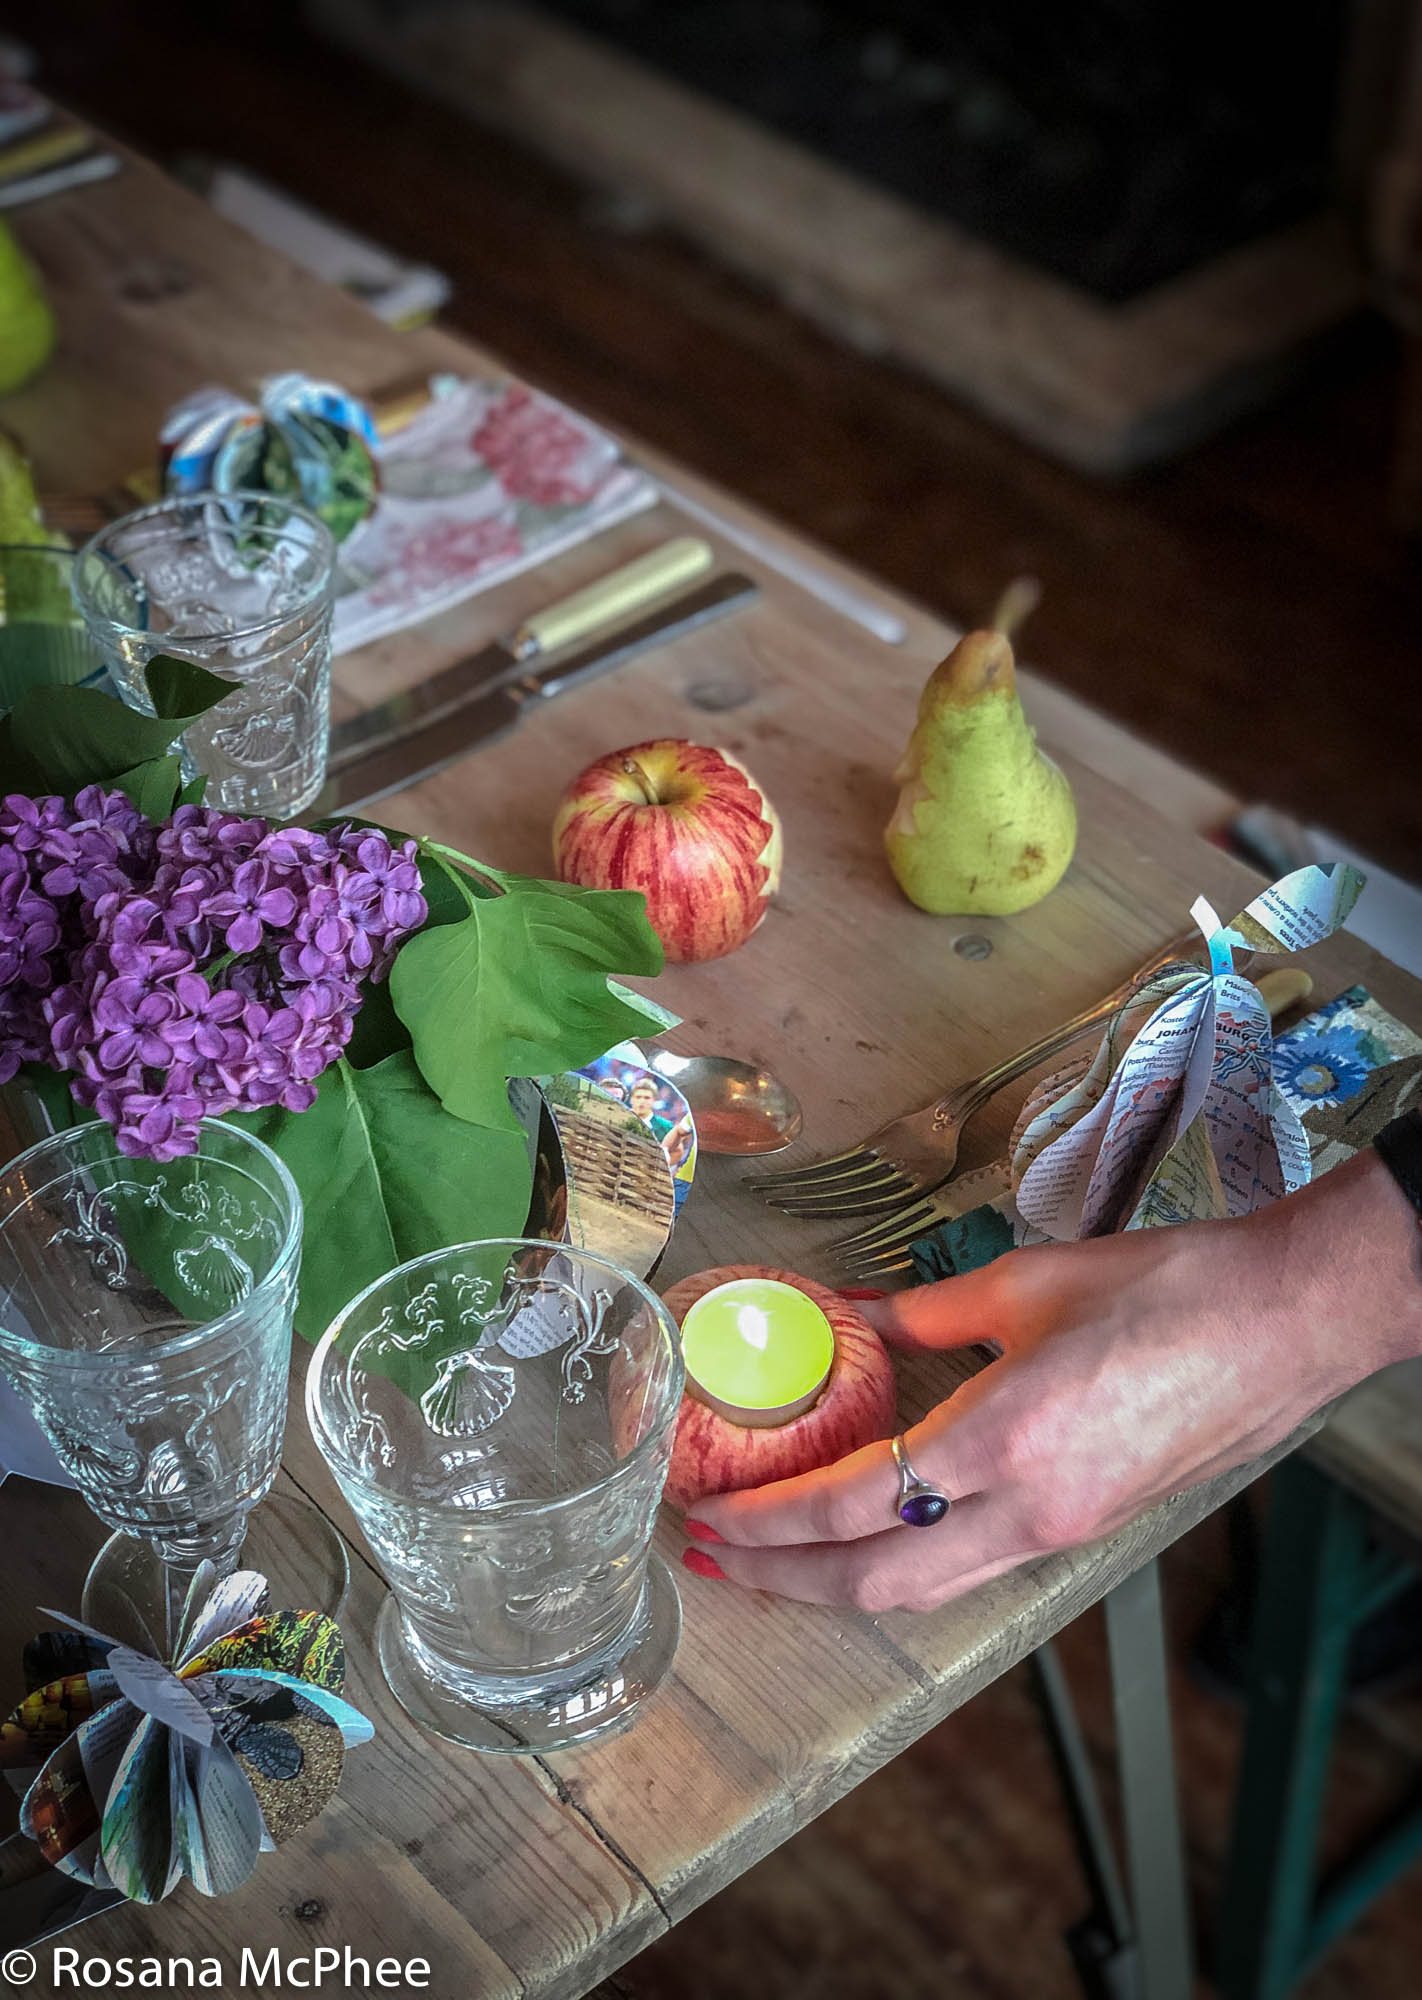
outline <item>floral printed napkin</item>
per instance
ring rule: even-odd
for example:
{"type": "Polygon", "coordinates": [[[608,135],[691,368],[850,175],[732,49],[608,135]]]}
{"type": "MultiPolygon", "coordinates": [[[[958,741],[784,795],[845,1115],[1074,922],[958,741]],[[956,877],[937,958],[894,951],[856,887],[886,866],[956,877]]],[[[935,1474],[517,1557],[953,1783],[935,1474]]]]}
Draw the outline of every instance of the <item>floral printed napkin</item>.
{"type": "Polygon", "coordinates": [[[439,377],[432,382],[433,398],[406,427],[385,442],[380,454],[380,495],[374,512],[340,548],[333,648],[339,654],[429,617],[545,560],[656,502],[656,483],[626,462],[614,440],[548,396],[521,384],[439,377]]]}

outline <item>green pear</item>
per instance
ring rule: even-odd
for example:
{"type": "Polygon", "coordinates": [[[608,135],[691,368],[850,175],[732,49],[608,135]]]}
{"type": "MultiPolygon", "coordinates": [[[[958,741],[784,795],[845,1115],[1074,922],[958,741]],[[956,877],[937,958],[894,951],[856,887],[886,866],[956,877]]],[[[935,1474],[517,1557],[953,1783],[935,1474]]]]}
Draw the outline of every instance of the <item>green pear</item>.
{"type": "Polygon", "coordinates": [[[63,537],[44,526],[35,489],[32,471],[21,445],[11,433],[0,427],[0,545],[44,544],[59,545],[63,537]]]}
{"type": "Polygon", "coordinates": [[[884,839],[890,865],[904,893],[923,910],[944,915],[1008,915],[1033,905],[1051,891],[1063,875],[1074,852],[1077,821],[1075,801],[1065,774],[1039,748],[1017,693],[1012,643],[1001,629],[968,633],[928,679],[905,755],[894,775],[902,790],[884,839]]]}
{"type": "Polygon", "coordinates": [[[18,388],[48,360],[55,341],[55,320],[37,272],[6,224],[0,221],[0,395],[18,388]]]}

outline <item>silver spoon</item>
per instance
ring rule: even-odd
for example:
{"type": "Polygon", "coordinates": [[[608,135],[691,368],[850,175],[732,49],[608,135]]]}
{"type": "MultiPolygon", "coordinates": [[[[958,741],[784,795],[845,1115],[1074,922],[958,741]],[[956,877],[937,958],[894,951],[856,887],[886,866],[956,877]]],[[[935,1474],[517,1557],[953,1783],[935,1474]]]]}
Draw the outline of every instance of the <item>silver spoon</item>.
{"type": "Polygon", "coordinates": [[[698,1147],[708,1153],[750,1155],[773,1152],[789,1146],[798,1137],[803,1123],[800,1104],[794,1093],[767,1070],[732,1058],[706,1055],[685,1056],[658,1048],[644,1051],[648,1066],[676,1086],[687,1100],[696,1122],[698,1147]]]}

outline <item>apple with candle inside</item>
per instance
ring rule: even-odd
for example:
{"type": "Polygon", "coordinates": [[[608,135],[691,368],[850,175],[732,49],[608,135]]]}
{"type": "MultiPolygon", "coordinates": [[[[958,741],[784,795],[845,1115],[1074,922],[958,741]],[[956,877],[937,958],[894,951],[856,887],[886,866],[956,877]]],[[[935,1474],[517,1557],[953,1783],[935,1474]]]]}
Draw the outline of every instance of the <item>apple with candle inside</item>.
{"type": "Polygon", "coordinates": [[[719,958],[740,947],[760,923],[781,876],[782,836],[778,815],[751,774],[728,752],[678,739],[656,739],[607,754],[584,769],[563,794],[553,826],[554,868],[561,879],[586,887],[640,890],[646,898],[648,918],[671,961],[690,962],[719,958]]]}
{"type": "Polygon", "coordinates": [[[778,1268],[742,1265],[710,1270],[681,1280],[668,1289],[663,1301],[682,1329],[687,1378],[668,1474],[665,1498],[682,1513],[706,1495],[769,1484],[833,1462],[867,1444],[891,1437],[897,1428],[895,1384],[890,1358],[878,1337],[849,1301],[808,1279],[778,1268]],[[748,1334],[753,1355],[740,1352],[748,1334]],[[769,1372],[757,1369],[769,1352],[769,1372]]]}

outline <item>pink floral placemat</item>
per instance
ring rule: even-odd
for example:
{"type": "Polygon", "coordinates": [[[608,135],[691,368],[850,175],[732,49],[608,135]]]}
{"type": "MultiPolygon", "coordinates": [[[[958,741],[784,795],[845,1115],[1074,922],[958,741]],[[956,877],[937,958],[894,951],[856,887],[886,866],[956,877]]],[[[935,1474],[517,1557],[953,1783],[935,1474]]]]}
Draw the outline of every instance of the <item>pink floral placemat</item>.
{"type": "Polygon", "coordinates": [[[381,493],[374,512],[340,548],[333,646],[337,654],[414,624],[553,556],[657,501],[655,482],[628,464],[614,440],[553,399],[520,384],[438,378],[433,399],[404,429],[385,443],[380,458],[381,493]]]}

